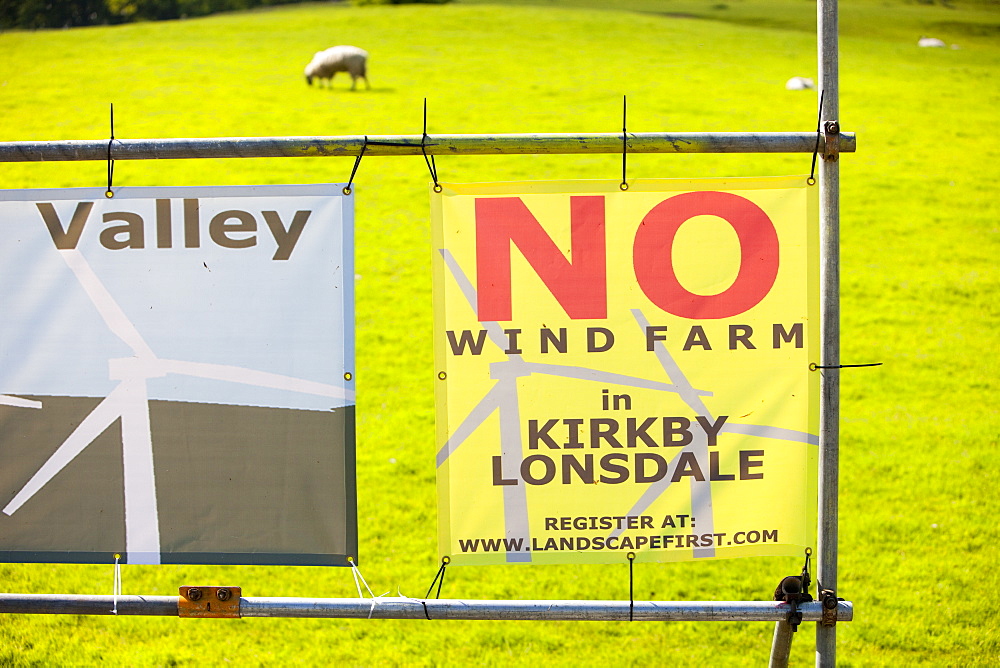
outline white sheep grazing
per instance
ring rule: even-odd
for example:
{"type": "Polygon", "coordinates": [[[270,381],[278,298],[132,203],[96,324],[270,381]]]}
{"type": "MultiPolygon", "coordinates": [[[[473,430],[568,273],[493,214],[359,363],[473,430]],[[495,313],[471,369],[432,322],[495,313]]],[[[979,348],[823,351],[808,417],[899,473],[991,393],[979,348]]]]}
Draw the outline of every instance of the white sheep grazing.
{"type": "Polygon", "coordinates": [[[813,80],[806,77],[796,76],[791,78],[786,82],[785,87],[788,90],[810,90],[815,89],[815,84],[813,80]]]}
{"type": "Polygon", "coordinates": [[[362,78],[365,82],[366,88],[371,89],[366,74],[367,52],[357,47],[344,45],[339,45],[316,53],[312,60],[305,68],[304,72],[307,84],[312,85],[312,81],[315,77],[321,81],[326,80],[328,86],[332,86],[332,78],[338,72],[348,72],[352,79],[351,91],[356,88],[357,79],[362,78]]]}

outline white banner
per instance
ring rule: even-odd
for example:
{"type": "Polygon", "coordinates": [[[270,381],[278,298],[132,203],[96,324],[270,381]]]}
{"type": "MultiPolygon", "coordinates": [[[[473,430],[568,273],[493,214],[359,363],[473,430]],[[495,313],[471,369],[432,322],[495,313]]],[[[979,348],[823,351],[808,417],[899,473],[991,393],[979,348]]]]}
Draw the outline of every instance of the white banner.
{"type": "Polygon", "coordinates": [[[122,188],[109,200],[102,189],[0,191],[0,290],[4,294],[0,339],[0,561],[106,562],[118,551],[131,563],[254,563],[343,564],[356,553],[354,468],[353,199],[337,185],[173,188],[122,188]]]}

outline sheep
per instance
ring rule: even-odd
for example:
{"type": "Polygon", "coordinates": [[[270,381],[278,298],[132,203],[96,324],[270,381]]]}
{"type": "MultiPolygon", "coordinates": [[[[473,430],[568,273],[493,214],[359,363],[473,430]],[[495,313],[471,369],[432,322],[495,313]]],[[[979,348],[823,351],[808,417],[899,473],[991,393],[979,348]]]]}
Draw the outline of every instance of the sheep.
{"type": "Polygon", "coordinates": [[[924,36],[921,36],[918,42],[918,47],[942,48],[946,46],[945,42],[937,38],[924,36]]]}
{"type": "Polygon", "coordinates": [[[305,68],[304,73],[308,85],[312,85],[313,79],[326,80],[328,87],[332,87],[332,78],[338,72],[348,72],[352,79],[351,90],[355,90],[357,79],[362,78],[365,82],[366,88],[371,89],[366,74],[366,64],[368,53],[362,49],[352,46],[338,45],[316,53],[309,64],[305,68]]]}
{"type": "Polygon", "coordinates": [[[806,77],[796,76],[791,78],[786,82],[785,87],[788,90],[808,90],[815,89],[815,84],[813,80],[806,77]]]}

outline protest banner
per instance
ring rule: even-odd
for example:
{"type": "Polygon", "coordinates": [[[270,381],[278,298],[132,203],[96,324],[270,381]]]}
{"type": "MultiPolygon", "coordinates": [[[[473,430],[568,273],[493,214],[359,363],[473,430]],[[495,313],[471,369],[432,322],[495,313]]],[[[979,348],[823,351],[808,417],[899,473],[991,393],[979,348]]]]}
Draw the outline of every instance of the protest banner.
{"type": "Polygon", "coordinates": [[[119,188],[111,199],[100,189],[2,191],[0,195],[0,289],[4,295],[0,343],[0,560],[111,563],[118,552],[125,563],[284,564],[346,565],[357,553],[354,453],[353,202],[337,185],[235,187],[119,188]]]}
{"type": "Polygon", "coordinates": [[[435,256],[435,353],[437,381],[439,552],[456,564],[621,562],[630,553],[639,561],[673,561],[750,556],[798,555],[814,542],[819,402],[819,335],[817,199],[805,176],[742,179],[636,180],[623,192],[616,180],[445,185],[431,197],[435,256]]]}

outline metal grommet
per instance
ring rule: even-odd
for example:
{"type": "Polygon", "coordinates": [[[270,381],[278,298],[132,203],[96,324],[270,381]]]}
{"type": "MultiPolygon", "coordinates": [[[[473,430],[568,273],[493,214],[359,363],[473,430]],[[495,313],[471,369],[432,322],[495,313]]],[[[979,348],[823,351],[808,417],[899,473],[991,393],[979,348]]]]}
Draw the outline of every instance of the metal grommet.
{"type": "Polygon", "coordinates": [[[450,563],[451,559],[449,556],[443,556],[442,559],[442,563],[446,565],[450,563]]]}
{"type": "Polygon", "coordinates": [[[817,183],[817,181],[814,177],[810,176],[806,179],[807,185],[813,186],[817,183]]]}
{"type": "Polygon", "coordinates": [[[446,380],[448,374],[444,371],[442,371],[437,374],[439,380],[446,380]]]}
{"type": "Polygon", "coordinates": [[[345,372],[344,375],[344,380],[346,381],[350,381],[353,379],[353,375],[349,372],[345,372]]]}
{"type": "Polygon", "coordinates": [[[342,190],[342,191],[345,196],[349,195],[353,192],[352,191],[350,187],[345,186],[342,190]]]}
{"type": "Polygon", "coordinates": [[[627,184],[628,183],[623,181],[619,186],[621,191],[626,191],[629,189],[629,185],[627,184]]]}
{"type": "Polygon", "coordinates": [[[439,184],[435,184],[433,187],[434,192],[436,193],[440,193],[443,191],[443,187],[439,184]]]}
{"type": "Polygon", "coordinates": [[[815,364],[817,363],[810,363],[809,366],[809,370],[812,371],[816,371],[818,368],[819,367],[815,364]]]}
{"type": "Polygon", "coordinates": [[[112,190],[108,189],[105,193],[105,197],[109,199],[114,197],[114,194],[112,190]]]}

